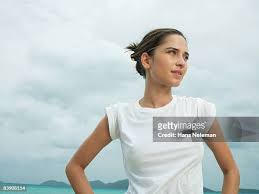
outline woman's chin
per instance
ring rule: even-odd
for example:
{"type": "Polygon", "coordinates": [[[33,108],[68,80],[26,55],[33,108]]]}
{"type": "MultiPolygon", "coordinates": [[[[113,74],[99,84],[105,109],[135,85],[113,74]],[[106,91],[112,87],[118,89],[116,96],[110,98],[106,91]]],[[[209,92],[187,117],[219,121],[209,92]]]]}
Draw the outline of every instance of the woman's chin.
{"type": "Polygon", "coordinates": [[[175,83],[170,82],[170,83],[165,84],[166,86],[171,87],[178,87],[180,84],[180,82],[173,82],[175,83]]]}
{"type": "Polygon", "coordinates": [[[176,83],[171,84],[171,87],[178,87],[180,84],[180,82],[176,83]]]}
{"type": "Polygon", "coordinates": [[[181,81],[182,80],[176,79],[172,80],[170,82],[171,87],[178,87],[180,85],[181,81]]]}
{"type": "Polygon", "coordinates": [[[178,87],[181,83],[182,80],[180,79],[171,79],[169,80],[164,80],[162,81],[161,79],[160,83],[164,83],[162,84],[168,87],[178,87]]]}

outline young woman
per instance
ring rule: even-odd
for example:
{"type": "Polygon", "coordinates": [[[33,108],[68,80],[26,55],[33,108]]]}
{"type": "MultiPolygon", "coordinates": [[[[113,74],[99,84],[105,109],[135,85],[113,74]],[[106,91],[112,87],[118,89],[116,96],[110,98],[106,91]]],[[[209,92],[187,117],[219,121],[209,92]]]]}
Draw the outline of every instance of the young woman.
{"type": "MultiPolygon", "coordinates": [[[[215,117],[216,111],[214,104],[200,98],[173,95],[171,88],[179,86],[187,70],[188,52],[188,48],[185,36],[179,30],[168,28],[161,28],[153,30],[146,35],[139,44],[134,43],[125,48],[132,50],[131,59],[136,61],[136,70],[145,80],[145,89],[143,98],[137,100],[133,102],[123,103],[117,103],[106,107],[106,113],[99,123],[94,131],[85,141],[80,147],[66,166],[66,174],[76,194],[89,194],[93,192],[85,175],[84,170],[90,163],[102,148],[109,144],[112,140],[119,139],[121,143],[125,170],[129,183],[127,194],[203,194],[203,188],[202,163],[203,153],[203,142],[154,142],[152,120],[153,116],[166,116],[170,117],[177,116],[205,116],[210,116],[215,117]]],[[[239,189],[239,170],[226,143],[222,142],[206,141],[205,141],[214,154],[217,161],[224,175],[224,180],[222,188],[222,194],[237,194],[239,189]]],[[[210,128],[210,130],[219,127],[216,118],[210,128]]],[[[214,177],[206,177],[212,179],[214,177]]]]}

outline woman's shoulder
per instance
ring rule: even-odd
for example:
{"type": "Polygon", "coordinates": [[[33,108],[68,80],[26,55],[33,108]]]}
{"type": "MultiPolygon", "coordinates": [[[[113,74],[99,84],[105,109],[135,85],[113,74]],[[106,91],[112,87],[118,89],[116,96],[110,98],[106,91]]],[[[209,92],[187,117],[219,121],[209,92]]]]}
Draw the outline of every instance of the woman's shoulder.
{"type": "Polygon", "coordinates": [[[188,103],[199,104],[207,104],[205,103],[214,104],[209,100],[208,100],[205,98],[198,97],[186,96],[177,96],[177,101],[184,103],[188,103]]]}
{"type": "Polygon", "coordinates": [[[119,101],[107,104],[106,107],[110,107],[110,108],[122,110],[124,109],[124,110],[130,107],[134,104],[135,101],[133,100],[129,101],[119,101]]]}
{"type": "Polygon", "coordinates": [[[198,97],[186,96],[177,96],[177,104],[181,107],[189,111],[193,111],[198,113],[197,114],[201,116],[204,115],[211,115],[215,116],[216,114],[216,107],[214,103],[213,103],[209,100],[207,100],[207,98],[198,97]]]}

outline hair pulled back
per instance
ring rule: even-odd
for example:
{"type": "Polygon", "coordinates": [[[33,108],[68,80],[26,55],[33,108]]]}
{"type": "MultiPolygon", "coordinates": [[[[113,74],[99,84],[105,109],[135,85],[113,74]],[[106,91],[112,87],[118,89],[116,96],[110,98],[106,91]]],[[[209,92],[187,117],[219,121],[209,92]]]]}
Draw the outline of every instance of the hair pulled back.
{"type": "Polygon", "coordinates": [[[155,29],[147,33],[143,38],[140,43],[132,43],[125,48],[126,49],[133,52],[130,56],[132,60],[136,62],[136,66],[135,66],[138,73],[145,79],[146,77],[146,73],[144,68],[141,62],[141,57],[142,53],[146,52],[147,53],[151,56],[153,56],[155,48],[161,44],[168,35],[174,35],[174,34],[182,36],[186,41],[186,37],[183,34],[183,33],[175,29],[171,28],[157,28],[159,29],[155,29]]]}

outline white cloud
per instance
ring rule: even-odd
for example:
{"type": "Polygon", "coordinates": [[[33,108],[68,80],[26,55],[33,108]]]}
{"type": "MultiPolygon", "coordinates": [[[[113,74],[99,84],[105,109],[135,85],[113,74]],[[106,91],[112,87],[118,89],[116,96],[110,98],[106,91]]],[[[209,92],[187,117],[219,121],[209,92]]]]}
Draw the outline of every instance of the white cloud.
{"type": "MultiPolygon", "coordinates": [[[[8,167],[7,163],[11,161],[31,166],[31,161],[38,161],[40,165],[46,164],[46,160],[52,161],[54,168],[49,167],[49,171],[56,172],[64,181],[63,166],[73,152],[94,128],[104,112],[104,106],[119,101],[127,101],[143,95],[144,81],[135,71],[134,66],[124,48],[131,42],[139,42],[145,33],[154,28],[161,27],[174,27],[180,29],[186,34],[189,44],[191,57],[188,73],[181,87],[173,90],[176,94],[203,97],[217,104],[217,111],[219,115],[258,115],[258,58],[258,26],[259,20],[257,9],[259,1],[215,1],[209,2],[201,0],[194,3],[187,1],[176,2],[172,1],[120,1],[116,2],[64,1],[16,1],[0,2],[0,41],[1,63],[0,79],[1,95],[0,108],[1,143],[0,150],[7,156],[1,162],[0,169],[1,173],[0,179],[5,180],[8,167]],[[11,154],[18,151],[18,155],[11,154]]],[[[101,158],[112,154],[117,160],[118,172],[114,173],[114,178],[122,178],[124,174],[121,161],[119,143],[109,145],[105,150],[91,166],[89,172],[89,179],[99,178],[108,181],[110,177],[103,175],[102,171],[108,170],[103,166],[101,158]]],[[[21,180],[32,181],[48,179],[47,173],[40,171],[38,179],[29,169],[26,177],[21,172],[19,178],[14,171],[8,175],[10,182],[14,176],[17,181],[21,180]]],[[[239,161],[242,169],[244,158],[240,157],[239,161]]]]}

